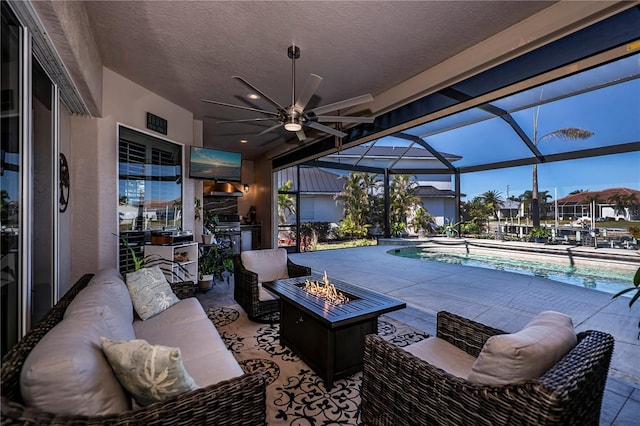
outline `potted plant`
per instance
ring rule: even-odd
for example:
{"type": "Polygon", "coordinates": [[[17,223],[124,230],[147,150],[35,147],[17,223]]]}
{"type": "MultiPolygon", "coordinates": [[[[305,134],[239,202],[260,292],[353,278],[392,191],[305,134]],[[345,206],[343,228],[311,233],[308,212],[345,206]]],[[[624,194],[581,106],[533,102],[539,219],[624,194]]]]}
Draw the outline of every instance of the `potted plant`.
{"type": "MultiPolygon", "coordinates": [[[[200,258],[199,263],[199,269],[200,279],[204,281],[203,286],[207,286],[206,281],[208,276],[212,276],[209,279],[209,285],[213,285],[213,280],[222,281],[224,277],[223,274],[226,272],[233,273],[233,251],[232,247],[221,244],[214,244],[211,246],[205,248],[203,253],[200,258]]],[[[202,288],[206,290],[212,287],[202,288]]]]}
{"type": "Polygon", "coordinates": [[[203,235],[202,233],[203,244],[209,245],[216,244],[215,237],[213,232],[218,223],[218,215],[211,210],[205,210],[203,213],[203,235]]]}
{"type": "Polygon", "coordinates": [[[452,223],[452,220],[446,219],[447,223],[442,227],[441,232],[450,238],[455,237],[459,234],[457,228],[460,222],[452,223]]]}
{"type": "MultiPolygon", "coordinates": [[[[189,272],[179,261],[164,258],[157,254],[152,254],[142,257],[139,256],[134,249],[125,238],[119,237],[120,240],[130,253],[134,268],[134,272],[147,267],[159,266],[162,271],[166,274],[169,274],[180,282],[184,282],[183,276],[188,276],[189,272]],[[180,271],[177,273],[176,269],[180,271]]],[[[126,281],[126,272],[123,275],[126,281]]]]}
{"type": "Polygon", "coordinates": [[[200,290],[207,291],[212,288],[213,275],[215,271],[215,260],[216,262],[214,251],[210,249],[205,249],[204,254],[200,256],[199,263],[199,277],[198,286],[200,290]]]}
{"type": "Polygon", "coordinates": [[[533,227],[530,233],[536,243],[546,243],[549,237],[550,239],[551,236],[551,231],[549,228],[545,227],[533,227]]]}

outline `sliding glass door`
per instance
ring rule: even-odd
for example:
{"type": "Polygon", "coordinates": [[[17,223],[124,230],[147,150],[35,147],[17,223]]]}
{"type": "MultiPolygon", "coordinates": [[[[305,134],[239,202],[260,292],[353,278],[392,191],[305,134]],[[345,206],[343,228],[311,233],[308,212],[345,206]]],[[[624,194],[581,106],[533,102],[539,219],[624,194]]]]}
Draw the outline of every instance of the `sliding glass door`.
{"type": "Polygon", "coordinates": [[[2,2],[2,62],[1,66],[2,80],[1,114],[2,134],[0,158],[1,231],[1,328],[2,356],[34,325],[38,322],[57,300],[58,274],[57,242],[58,216],[58,89],[32,55],[30,32],[20,24],[7,3],[2,2]]]}
{"type": "Polygon", "coordinates": [[[21,181],[23,167],[22,126],[23,121],[22,110],[23,110],[21,93],[23,84],[21,43],[23,36],[22,30],[6,5],[2,3],[1,46],[1,76],[1,141],[0,164],[1,200],[0,220],[2,224],[1,246],[1,339],[2,357],[17,342],[21,334],[22,312],[22,266],[23,205],[22,201],[23,197],[21,181]]]}

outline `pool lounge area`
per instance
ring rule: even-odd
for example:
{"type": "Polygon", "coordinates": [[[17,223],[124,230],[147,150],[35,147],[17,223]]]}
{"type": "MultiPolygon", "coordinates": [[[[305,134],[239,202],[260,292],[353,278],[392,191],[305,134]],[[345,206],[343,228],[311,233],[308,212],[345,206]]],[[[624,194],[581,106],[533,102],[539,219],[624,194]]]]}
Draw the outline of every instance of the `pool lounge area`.
{"type": "Polygon", "coordinates": [[[501,271],[398,257],[387,253],[392,247],[381,245],[368,247],[289,254],[293,261],[310,267],[316,272],[327,270],[328,275],[404,300],[408,308],[389,315],[428,333],[435,331],[435,316],[438,311],[446,310],[507,331],[519,330],[536,314],[544,310],[555,310],[571,315],[577,331],[592,329],[604,331],[615,336],[615,347],[602,408],[600,425],[635,425],[640,412],[640,364],[637,357],[640,352],[640,340],[636,339],[640,307],[628,308],[628,299],[612,299],[608,293],[556,282],[543,278],[501,271]]]}

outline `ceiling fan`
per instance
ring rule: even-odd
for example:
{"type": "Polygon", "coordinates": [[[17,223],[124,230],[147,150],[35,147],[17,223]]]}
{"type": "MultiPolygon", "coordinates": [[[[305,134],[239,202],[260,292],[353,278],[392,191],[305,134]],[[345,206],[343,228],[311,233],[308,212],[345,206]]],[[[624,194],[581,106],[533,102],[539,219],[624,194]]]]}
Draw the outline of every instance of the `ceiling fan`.
{"type": "Polygon", "coordinates": [[[296,98],[295,81],[295,62],[300,56],[300,49],[296,46],[290,46],[287,53],[292,62],[292,77],[291,104],[285,108],[243,78],[238,76],[232,77],[257,93],[275,108],[276,112],[255,108],[204,99],[202,101],[208,103],[256,112],[268,116],[248,119],[218,121],[217,124],[234,123],[251,123],[263,121],[276,121],[276,124],[259,133],[261,135],[273,131],[282,126],[285,130],[296,133],[299,141],[306,140],[305,128],[312,128],[341,138],[346,136],[345,132],[319,123],[327,122],[332,123],[373,123],[374,117],[333,116],[323,115],[323,114],[348,108],[373,100],[372,94],[367,94],[359,96],[305,111],[305,108],[321,82],[323,77],[311,73],[301,93],[296,98]]]}

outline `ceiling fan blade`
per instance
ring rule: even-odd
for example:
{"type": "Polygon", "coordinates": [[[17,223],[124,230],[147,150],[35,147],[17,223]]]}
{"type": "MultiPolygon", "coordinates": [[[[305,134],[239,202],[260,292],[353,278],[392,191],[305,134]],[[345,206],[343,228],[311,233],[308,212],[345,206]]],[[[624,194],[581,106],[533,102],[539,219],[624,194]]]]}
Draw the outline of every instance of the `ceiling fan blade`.
{"type": "Polygon", "coordinates": [[[298,98],[295,103],[295,108],[303,111],[309,101],[317,89],[319,85],[322,81],[322,77],[315,74],[310,74],[310,75],[306,82],[301,94],[299,94],[298,98]]]}
{"type": "Polygon", "coordinates": [[[348,135],[347,134],[338,130],[332,128],[318,123],[316,122],[311,121],[306,124],[310,127],[341,138],[342,138],[348,135]]]}
{"type": "Polygon", "coordinates": [[[274,106],[275,106],[278,111],[285,111],[285,108],[284,108],[279,104],[257,88],[247,81],[242,78],[242,77],[236,76],[231,77],[238,80],[252,90],[258,93],[262,97],[274,106]]]}
{"type": "Polygon", "coordinates": [[[221,124],[240,123],[249,123],[265,121],[272,121],[277,119],[275,118],[255,118],[251,119],[247,119],[229,120],[217,121],[216,124],[221,124]]]}
{"type": "Polygon", "coordinates": [[[357,105],[367,102],[373,101],[373,96],[370,94],[367,94],[348,99],[316,108],[306,112],[308,113],[312,113],[316,115],[321,115],[328,112],[334,111],[341,110],[357,105]]]}
{"type": "Polygon", "coordinates": [[[279,116],[279,114],[273,112],[255,108],[248,107],[232,104],[216,101],[204,99],[201,100],[204,102],[222,106],[229,107],[246,110],[260,113],[275,116],[279,116]]]}
{"type": "Polygon", "coordinates": [[[373,123],[375,119],[374,117],[365,117],[343,116],[318,116],[316,118],[318,122],[329,122],[352,123],[373,123]]]}
{"type": "Polygon", "coordinates": [[[260,136],[273,131],[274,130],[282,126],[282,125],[283,124],[279,123],[266,129],[259,133],[258,132],[258,136],[260,136]]]}
{"type": "Polygon", "coordinates": [[[304,130],[300,129],[302,130],[300,130],[296,132],[296,137],[297,135],[298,140],[302,142],[303,141],[306,139],[306,135],[304,131],[304,130]]]}

